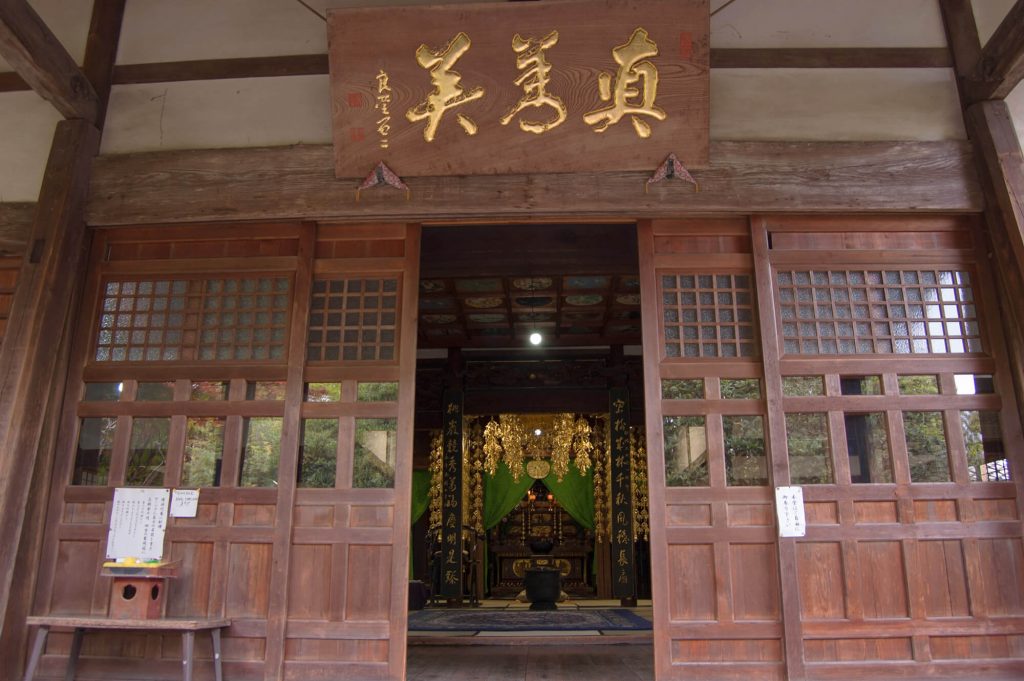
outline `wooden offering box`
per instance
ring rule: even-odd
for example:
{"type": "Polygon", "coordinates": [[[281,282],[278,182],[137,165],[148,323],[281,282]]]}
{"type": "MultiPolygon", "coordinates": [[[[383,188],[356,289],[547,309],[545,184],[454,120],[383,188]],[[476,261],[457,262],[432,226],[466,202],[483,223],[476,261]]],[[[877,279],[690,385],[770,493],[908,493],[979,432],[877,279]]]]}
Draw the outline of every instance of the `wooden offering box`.
{"type": "Polygon", "coordinates": [[[100,575],[113,577],[113,586],[110,599],[109,617],[116,619],[159,619],[165,615],[167,580],[177,576],[179,563],[148,563],[125,564],[105,563],[100,575]]]}

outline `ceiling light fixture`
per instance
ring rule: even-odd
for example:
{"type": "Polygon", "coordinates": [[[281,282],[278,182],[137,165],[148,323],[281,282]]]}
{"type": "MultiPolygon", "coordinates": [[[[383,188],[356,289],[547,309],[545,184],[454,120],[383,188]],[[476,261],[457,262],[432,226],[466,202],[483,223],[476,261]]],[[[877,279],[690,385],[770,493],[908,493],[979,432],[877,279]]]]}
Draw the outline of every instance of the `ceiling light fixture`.
{"type": "Polygon", "coordinates": [[[541,333],[534,331],[536,332],[531,333],[529,337],[529,341],[532,345],[536,346],[541,344],[543,339],[541,333]]]}

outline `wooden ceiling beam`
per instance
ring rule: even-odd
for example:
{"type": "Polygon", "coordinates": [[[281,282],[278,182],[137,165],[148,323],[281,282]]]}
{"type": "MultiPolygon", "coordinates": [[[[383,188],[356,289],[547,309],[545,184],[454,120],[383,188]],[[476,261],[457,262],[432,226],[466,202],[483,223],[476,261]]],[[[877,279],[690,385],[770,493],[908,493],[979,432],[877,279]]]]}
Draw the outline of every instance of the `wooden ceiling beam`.
{"type": "MultiPolygon", "coordinates": [[[[943,68],[952,66],[952,58],[947,48],[719,48],[711,50],[711,67],[719,69],[750,68],[943,68]]],[[[112,83],[119,85],[312,75],[329,74],[327,54],[306,54],[146,63],[116,65],[112,83]]],[[[27,90],[29,86],[17,73],[0,73],[0,92],[27,90]]]]}
{"type": "Polygon", "coordinates": [[[0,203],[0,253],[9,254],[20,254],[24,252],[32,227],[36,207],[36,203],[15,203],[0,203]]]}
{"type": "Polygon", "coordinates": [[[991,99],[1005,99],[1024,77],[1024,0],[1017,0],[984,47],[973,78],[975,90],[973,94],[975,101],[991,99]]]}
{"type": "Polygon", "coordinates": [[[65,118],[85,120],[93,125],[98,120],[99,100],[96,92],[85,75],[67,51],[34,10],[23,0],[1,0],[0,5],[0,53],[23,79],[41,96],[52,103],[65,118]]]}
{"type": "Polygon", "coordinates": [[[86,219],[93,226],[241,220],[305,219],[352,221],[397,219],[421,222],[574,218],[578,220],[631,217],[638,218],[724,213],[781,212],[892,212],[899,211],[980,212],[984,205],[970,144],[961,141],[905,142],[711,142],[711,167],[692,172],[702,188],[698,193],[682,182],[663,182],[644,193],[648,172],[405,178],[411,190],[409,200],[396,199],[394,192],[363,193],[361,202],[355,200],[356,179],[336,179],[331,171],[334,150],[329,145],[159,152],[100,157],[95,164],[86,219]]]}

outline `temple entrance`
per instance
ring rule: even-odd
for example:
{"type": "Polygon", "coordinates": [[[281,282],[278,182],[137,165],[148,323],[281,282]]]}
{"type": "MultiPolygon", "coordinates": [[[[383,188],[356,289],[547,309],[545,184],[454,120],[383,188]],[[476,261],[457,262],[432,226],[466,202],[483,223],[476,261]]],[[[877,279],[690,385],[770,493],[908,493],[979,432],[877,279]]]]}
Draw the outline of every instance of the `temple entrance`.
{"type": "Polygon", "coordinates": [[[601,635],[606,629],[649,644],[651,619],[646,453],[644,431],[639,281],[635,225],[569,225],[424,227],[420,282],[409,632],[410,645],[456,631],[469,632],[476,643],[495,632],[503,642],[511,635],[601,635]],[[530,615],[551,606],[565,622],[530,615]],[[590,617],[586,626],[570,620],[568,612],[590,617]],[[455,613],[460,627],[449,626],[441,613],[455,613]]]}

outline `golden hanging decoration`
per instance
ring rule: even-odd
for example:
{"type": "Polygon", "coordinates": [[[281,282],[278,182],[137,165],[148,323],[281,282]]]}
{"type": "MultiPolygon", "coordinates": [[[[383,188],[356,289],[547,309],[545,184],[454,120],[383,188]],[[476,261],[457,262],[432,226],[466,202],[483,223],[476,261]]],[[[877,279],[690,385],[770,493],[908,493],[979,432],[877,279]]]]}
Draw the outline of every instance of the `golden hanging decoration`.
{"type": "Polygon", "coordinates": [[[431,531],[440,531],[442,524],[442,500],[443,478],[443,437],[439,430],[432,436],[429,465],[429,470],[431,476],[429,490],[430,527],[431,531]]]}
{"type": "Polygon", "coordinates": [[[650,523],[648,489],[648,472],[644,433],[641,429],[631,428],[630,437],[631,472],[633,496],[633,517],[634,541],[638,540],[649,541],[650,523]]]}
{"type": "Polygon", "coordinates": [[[607,423],[605,418],[598,418],[592,436],[594,500],[595,512],[595,537],[598,542],[602,542],[609,536],[610,526],[610,520],[609,499],[610,495],[608,471],[610,470],[610,463],[607,457],[607,446],[606,441],[607,423]]]}
{"type": "Polygon", "coordinates": [[[468,457],[470,477],[470,524],[476,532],[482,534],[484,530],[483,523],[483,481],[482,474],[484,466],[484,441],[480,425],[475,420],[467,427],[468,437],[468,457]]]}
{"type": "Polygon", "coordinates": [[[591,424],[587,417],[565,413],[529,415],[503,414],[491,419],[484,428],[482,437],[483,469],[493,476],[500,462],[504,462],[509,468],[514,480],[518,481],[522,474],[524,461],[527,456],[535,460],[550,459],[552,470],[560,482],[569,471],[570,462],[574,460],[579,474],[584,476],[592,466],[591,453],[593,449],[591,424]]]}

